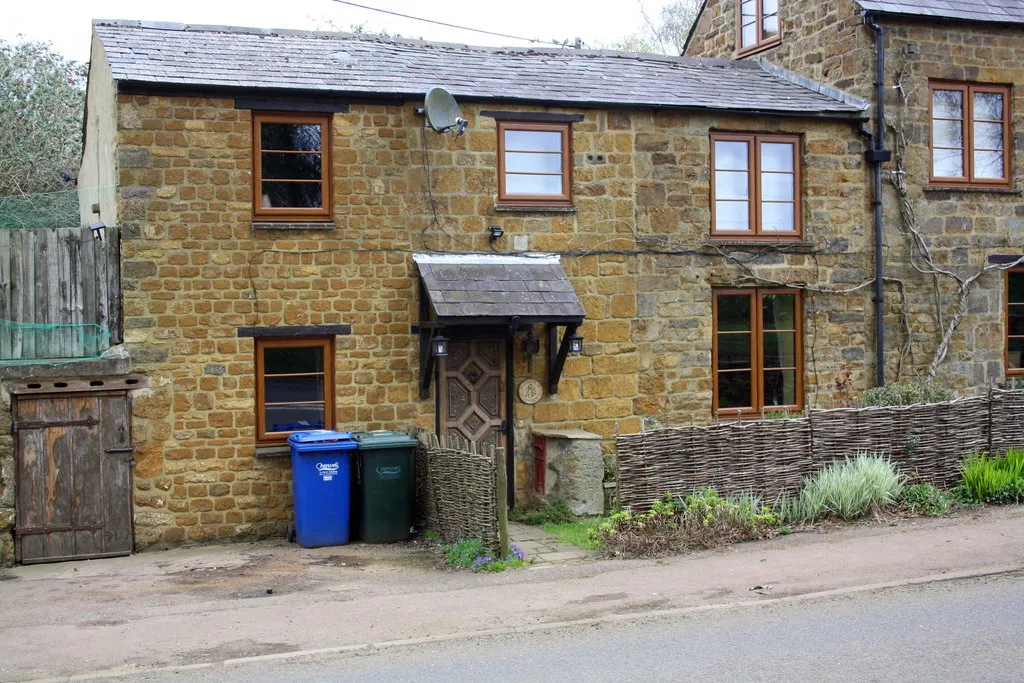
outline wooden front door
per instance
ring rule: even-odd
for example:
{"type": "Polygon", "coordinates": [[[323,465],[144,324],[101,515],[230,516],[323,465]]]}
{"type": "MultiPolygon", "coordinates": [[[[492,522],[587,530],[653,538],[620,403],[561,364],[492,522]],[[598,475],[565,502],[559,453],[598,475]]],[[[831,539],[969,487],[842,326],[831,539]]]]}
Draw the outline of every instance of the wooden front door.
{"type": "Polygon", "coordinates": [[[132,454],[127,393],[117,393],[34,396],[16,399],[14,406],[17,480],[16,509],[16,559],[23,564],[131,554],[133,545],[131,486],[132,454]]]}
{"type": "Polygon", "coordinates": [[[506,349],[504,340],[450,341],[448,356],[440,359],[440,399],[441,433],[475,443],[484,453],[489,446],[504,447],[507,425],[505,385],[506,381],[506,349]]]}

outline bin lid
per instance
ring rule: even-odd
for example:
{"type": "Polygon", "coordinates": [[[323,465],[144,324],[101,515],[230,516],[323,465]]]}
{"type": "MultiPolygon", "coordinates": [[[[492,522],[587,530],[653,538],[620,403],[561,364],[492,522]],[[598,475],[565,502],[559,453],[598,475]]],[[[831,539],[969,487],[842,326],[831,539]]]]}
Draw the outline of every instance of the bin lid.
{"type": "Polygon", "coordinates": [[[352,449],[356,447],[353,435],[349,432],[341,432],[330,430],[313,430],[292,433],[287,440],[291,445],[301,450],[304,445],[330,446],[342,450],[352,449]]]}
{"type": "Polygon", "coordinates": [[[353,435],[358,443],[359,450],[368,450],[399,447],[414,447],[419,443],[416,439],[403,433],[390,430],[375,430],[377,431],[357,432],[353,435]]]}

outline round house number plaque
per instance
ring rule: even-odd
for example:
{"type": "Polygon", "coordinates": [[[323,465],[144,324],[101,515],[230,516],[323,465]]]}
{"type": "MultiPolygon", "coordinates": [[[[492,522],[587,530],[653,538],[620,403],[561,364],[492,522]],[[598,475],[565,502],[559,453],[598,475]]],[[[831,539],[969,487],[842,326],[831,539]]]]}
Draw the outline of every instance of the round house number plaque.
{"type": "Polygon", "coordinates": [[[543,389],[539,380],[532,378],[522,380],[518,387],[518,396],[523,403],[531,405],[536,404],[543,396],[543,389]]]}

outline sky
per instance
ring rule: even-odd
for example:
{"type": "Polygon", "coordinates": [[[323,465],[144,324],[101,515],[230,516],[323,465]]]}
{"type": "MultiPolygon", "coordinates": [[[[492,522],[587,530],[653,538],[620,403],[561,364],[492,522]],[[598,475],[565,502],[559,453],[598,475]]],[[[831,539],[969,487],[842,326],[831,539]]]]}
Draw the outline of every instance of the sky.
{"type": "MultiPolygon", "coordinates": [[[[198,24],[220,24],[276,28],[327,30],[348,30],[353,25],[363,25],[366,31],[384,31],[410,38],[481,45],[508,46],[529,45],[523,41],[444,27],[383,14],[330,0],[288,0],[282,3],[259,0],[175,0],[171,2],[140,2],[136,0],[53,0],[41,6],[24,0],[8,0],[0,24],[0,39],[12,42],[20,40],[48,41],[65,57],[78,61],[88,60],[91,19],[138,19],[198,24]]],[[[655,20],[668,0],[515,0],[511,2],[429,2],[425,0],[351,0],[355,3],[418,17],[530,39],[568,41],[581,38],[588,47],[600,47],[628,34],[640,32],[644,22],[641,7],[655,20]]]]}

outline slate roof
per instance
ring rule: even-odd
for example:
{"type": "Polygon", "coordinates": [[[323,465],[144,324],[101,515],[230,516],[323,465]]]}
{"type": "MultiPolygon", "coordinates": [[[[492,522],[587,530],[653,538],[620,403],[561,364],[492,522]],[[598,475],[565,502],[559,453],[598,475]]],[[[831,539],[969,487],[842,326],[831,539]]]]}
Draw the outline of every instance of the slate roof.
{"type": "Polygon", "coordinates": [[[140,84],[168,84],[204,87],[265,88],[334,94],[421,98],[431,86],[444,86],[456,97],[468,100],[722,110],[863,119],[868,104],[832,88],[753,61],[718,60],[564,48],[497,48],[368,38],[349,34],[125,21],[96,21],[93,28],[104,48],[115,80],[140,84]]]}
{"type": "Polygon", "coordinates": [[[526,322],[583,321],[585,311],[557,256],[540,255],[530,256],[482,255],[477,254],[453,255],[413,254],[413,260],[417,265],[432,308],[438,319],[488,318],[505,320],[517,315],[526,322]]]}
{"type": "Polygon", "coordinates": [[[934,18],[973,21],[1009,23],[1024,23],[1024,0],[857,0],[858,4],[865,10],[882,13],[934,18]]]}

